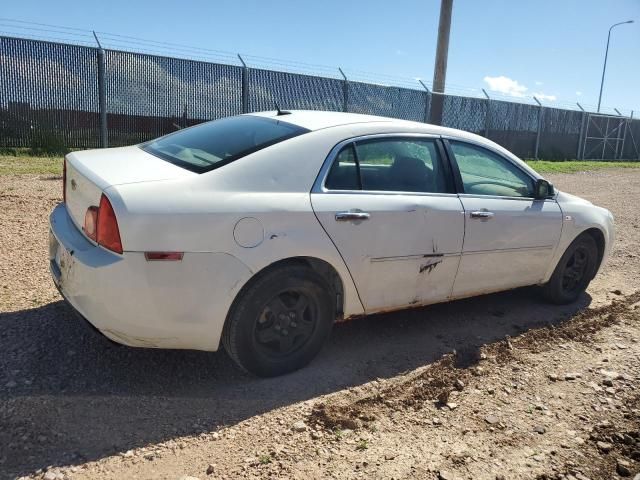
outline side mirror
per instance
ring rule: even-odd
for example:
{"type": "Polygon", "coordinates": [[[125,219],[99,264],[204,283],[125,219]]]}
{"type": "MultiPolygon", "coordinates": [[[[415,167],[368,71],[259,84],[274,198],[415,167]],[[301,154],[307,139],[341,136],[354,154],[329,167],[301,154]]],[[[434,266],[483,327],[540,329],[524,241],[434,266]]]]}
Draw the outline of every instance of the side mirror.
{"type": "Polygon", "coordinates": [[[555,192],[554,188],[552,184],[546,180],[542,179],[538,179],[535,184],[535,189],[534,193],[535,199],[545,199],[553,196],[555,192]]]}

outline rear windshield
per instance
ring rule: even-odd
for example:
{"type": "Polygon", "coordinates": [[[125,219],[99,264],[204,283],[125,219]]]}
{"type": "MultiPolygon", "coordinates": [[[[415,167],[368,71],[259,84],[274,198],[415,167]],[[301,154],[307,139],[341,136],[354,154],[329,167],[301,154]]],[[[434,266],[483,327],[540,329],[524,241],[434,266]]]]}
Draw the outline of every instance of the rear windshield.
{"type": "Polygon", "coordinates": [[[309,130],[272,118],[245,115],[226,118],[205,123],[176,132],[145,143],[140,146],[145,151],[176,165],[197,173],[202,173],[215,169],[256,151],[307,132],[309,130]]]}

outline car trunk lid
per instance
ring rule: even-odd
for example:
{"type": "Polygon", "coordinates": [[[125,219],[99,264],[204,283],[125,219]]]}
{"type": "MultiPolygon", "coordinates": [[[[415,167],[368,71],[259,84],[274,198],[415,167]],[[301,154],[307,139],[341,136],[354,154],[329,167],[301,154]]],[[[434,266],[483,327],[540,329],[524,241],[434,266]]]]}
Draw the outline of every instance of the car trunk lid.
{"type": "Polygon", "coordinates": [[[89,207],[99,205],[101,195],[110,186],[181,178],[198,175],[145,152],[137,147],[128,147],[72,152],[65,157],[66,167],[66,205],[71,217],[78,228],[82,229],[86,212],[89,207]]]}

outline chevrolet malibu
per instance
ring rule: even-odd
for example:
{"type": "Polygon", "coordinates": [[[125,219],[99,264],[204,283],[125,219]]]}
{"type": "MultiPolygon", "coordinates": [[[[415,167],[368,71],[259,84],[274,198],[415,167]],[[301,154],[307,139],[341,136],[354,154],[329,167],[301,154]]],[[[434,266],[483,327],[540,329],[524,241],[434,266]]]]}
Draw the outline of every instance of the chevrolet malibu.
{"type": "Polygon", "coordinates": [[[236,116],[194,126],[136,146],[69,153],[64,161],[64,201],[51,212],[49,256],[53,281],[70,305],[109,339],[128,346],[216,351],[221,345],[242,369],[261,376],[279,375],[303,367],[318,353],[336,321],[383,311],[397,310],[537,284],[546,298],[555,303],[572,303],[586,288],[610,252],[614,234],[611,212],[558,190],[510,152],[478,135],[426,124],[356,114],[302,111],[279,111],[236,116]]]}

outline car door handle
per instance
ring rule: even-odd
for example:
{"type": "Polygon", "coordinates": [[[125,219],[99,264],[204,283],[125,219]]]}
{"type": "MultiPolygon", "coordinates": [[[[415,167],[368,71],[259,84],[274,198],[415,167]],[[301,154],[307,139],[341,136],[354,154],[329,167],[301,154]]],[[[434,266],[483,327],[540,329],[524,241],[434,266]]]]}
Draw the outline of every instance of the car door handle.
{"type": "Polygon", "coordinates": [[[473,211],[470,213],[470,217],[472,218],[487,219],[494,217],[494,213],[492,212],[481,210],[483,211],[473,211]]]}
{"type": "Polygon", "coordinates": [[[335,215],[335,221],[344,221],[363,220],[367,220],[370,218],[370,214],[366,212],[358,211],[348,211],[344,212],[337,212],[335,215]]]}

